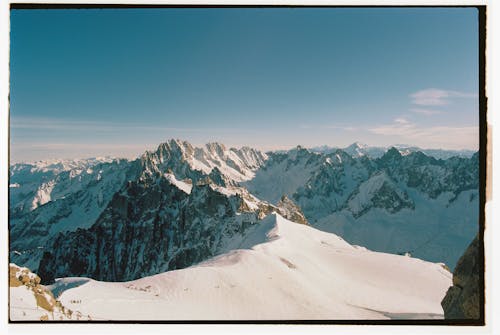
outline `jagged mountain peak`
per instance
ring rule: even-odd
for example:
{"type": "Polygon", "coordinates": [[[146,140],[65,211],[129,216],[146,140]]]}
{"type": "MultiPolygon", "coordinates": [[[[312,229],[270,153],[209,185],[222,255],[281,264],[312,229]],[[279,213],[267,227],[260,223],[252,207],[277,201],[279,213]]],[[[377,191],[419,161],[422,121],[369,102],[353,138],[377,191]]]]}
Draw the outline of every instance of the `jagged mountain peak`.
{"type": "Polygon", "coordinates": [[[383,156],[378,159],[378,161],[382,163],[384,165],[390,165],[400,161],[402,157],[404,157],[399,150],[394,147],[391,147],[385,152],[383,156]]]}
{"type": "Polygon", "coordinates": [[[435,164],[439,163],[437,159],[424,153],[420,151],[413,151],[415,152],[410,152],[407,156],[406,154],[406,159],[407,159],[416,165],[429,164],[435,164]]]}
{"type": "Polygon", "coordinates": [[[210,153],[215,154],[216,154],[222,157],[225,153],[227,150],[225,145],[221,143],[217,142],[210,142],[205,145],[205,146],[210,153]]]}
{"type": "Polygon", "coordinates": [[[387,151],[385,155],[383,156],[392,157],[400,157],[402,156],[400,151],[395,147],[390,147],[387,151]]]}
{"type": "Polygon", "coordinates": [[[196,180],[203,175],[213,174],[222,176],[225,181],[229,183],[234,182],[240,182],[252,178],[256,169],[261,167],[268,157],[263,153],[257,150],[247,147],[240,149],[232,148],[228,149],[224,144],[216,142],[211,142],[199,147],[195,147],[188,142],[175,139],[171,139],[164,143],[160,144],[157,150],[153,152],[147,151],[142,155],[141,160],[149,174],[157,172],[164,173],[168,167],[174,172],[176,176],[182,179],[189,178],[196,180]],[[214,167],[218,169],[213,171],[214,167]]]}
{"type": "Polygon", "coordinates": [[[363,149],[368,147],[369,146],[365,144],[357,141],[353,143],[345,148],[346,149],[363,149]]]}
{"type": "Polygon", "coordinates": [[[185,158],[189,157],[194,152],[194,148],[189,142],[178,139],[171,139],[159,145],[156,153],[160,155],[166,151],[167,151],[172,155],[174,155],[185,158]]]}
{"type": "Polygon", "coordinates": [[[381,147],[372,147],[365,144],[359,142],[355,142],[349,146],[342,149],[350,155],[355,158],[365,157],[376,158],[381,156],[385,153],[386,149],[381,147]]]}
{"type": "Polygon", "coordinates": [[[319,154],[309,149],[304,147],[305,146],[298,145],[298,146],[282,153],[287,159],[292,161],[305,160],[313,160],[319,157],[321,157],[321,154],[319,154]]]}
{"type": "Polygon", "coordinates": [[[300,144],[295,147],[291,148],[293,149],[288,150],[288,153],[295,153],[293,152],[302,153],[312,153],[312,151],[300,144]]]}

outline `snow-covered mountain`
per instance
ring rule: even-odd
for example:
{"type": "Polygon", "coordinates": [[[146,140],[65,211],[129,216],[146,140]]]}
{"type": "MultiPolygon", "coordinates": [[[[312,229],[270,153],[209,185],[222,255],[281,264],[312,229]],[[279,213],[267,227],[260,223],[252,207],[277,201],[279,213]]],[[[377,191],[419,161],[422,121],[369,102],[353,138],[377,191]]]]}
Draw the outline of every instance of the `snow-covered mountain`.
{"type": "Polygon", "coordinates": [[[112,161],[77,176],[79,188],[71,188],[73,180],[73,169],[57,176],[57,185],[66,186],[66,195],[57,197],[23,215],[11,215],[11,259],[36,270],[49,283],[54,277],[68,275],[84,275],[103,280],[128,280],[169,270],[186,267],[237,246],[247,228],[256,223],[271,211],[276,211],[287,217],[298,219],[307,224],[304,214],[289,199],[285,199],[277,206],[259,200],[237,184],[241,180],[252,178],[254,171],[266,160],[266,155],[250,148],[227,149],[221,144],[213,143],[197,149],[184,141],[172,140],[160,145],[155,152],[147,152],[135,161],[112,161]]]}
{"type": "Polygon", "coordinates": [[[34,209],[50,201],[64,196],[65,190],[72,187],[85,188],[85,183],[81,183],[82,179],[81,175],[90,174],[94,173],[94,167],[98,166],[104,163],[111,163],[115,159],[107,157],[99,157],[86,159],[38,161],[33,163],[21,163],[10,166],[9,181],[10,209],[16,213],[25,213],[34,209]],[[60,185],[59,180],[68,178],[73,181],[72,185],[60,185]]]}
{"type": "Polygon", "coordinates": [[[366,156],[354,157],[339,149],[325,155],[300,147],[287,152],[270,153],[265,165],[257,171],[255,177],[243,184],[256,196],[275,204],[283,192],[300,207],[312,226],[341,235],[350,242],[368,247],[375,250],[394,253],[412,253],[416,256],[431,261],[444,262],[452,269],[478,229],[479,207],[479,165],[478,152],[470,158],[453,157],[446,160],[439,160],[419,152],[402,155],[398,149],[390,148],[381,158],[373,159],[366,156]]]}
{"type": "Polygon", "coordinates": [[[323,319],[338,320],[361,319],[438,319],[444,317],[440,302],[451,283],[451,273],[440,264],[431,263],[409,257],[374,252],[362,247],[350,245],[338,236],[317,230],[307,225],[297,224],[273,213],[247,230],[245,239],[239,248],[184,269],[167,272],[127,282],[105,282],[84,278],[60,278],[51,287],[54,294],[63,304],[94,320],[292,320],[323,319]]]}
{"type": "Polygon", "coordinates": [[[208,175],[214,181],[222,185],[226,182],[233,184],[238,181],[251,178],[254,170],[260,166],[266,158],[265,154],[247,147],[239,149],[227,149],[221,144],[211,143],[201,148],[195,148],[187,142],[178,140],[171,140],[160,145],[155,152],[146,152],[138,159],[134,161],[119,159],[90,159],[86,160],[38,162],[33,164],[16,164],[10,167],[10,216],[9,221],[11,242],[10,247],[10,256],[12,261],[36,270],[47,243],[59,233],[72,232],[80,228],[86,229],[93,225],[116,193],[127,187],[128,182],[134,181],[145,176],[161,175],[169,171],[176,174],[180,180],[189,179],[191,184],[208,175]]]}
{"type": "Polygon", "coordinates": [[[413,152],[421,152],[429,156],[431,156],[437,159],[447,159],[453,157],[458,157],[469,158],[477,151],[467,149],[459,150],[433,149],[424,149],[414,146],[399,144],[383,147],[371,146],[358,142],[354,142],[354,143],[344,148],[327,146],[325,145],[311,148],[310,150],[314,152],[325,153],[330,153],[340,149],[352,156],[355,157],[367,156],[371,158],[380,158],[391,148],[397,148],[403,156],[413,152]]]}
{"type": "Polygon", "coordinates": [[[114,160],[86,166],[83,170],[80,165],[75,169],[55,171],[50,169],[40,174],[40,170],[34,170],[31,175],[27,169],[19,169],[16,164],[11,170],[11,184],[14,180],[19,187],[9,189],[11,203],[9,217],[10,239],[10,255],[11,261],[36,270],[44,247],[51,238],[61,232],[88,228],[95,222],[115,193],[119,191],[129,180],[137,177],[137,164],[124,160],[114,160]],[[43,193],[43,197],[38,196],[43,193]]]}
{"type": "Polygon", "coordinates": [[[130,280],[192,265],[242,246],[250,230],[261,225],[264,217],[274,211],[285,217],[344,237],[348,242],[368,247],[374,250],[393,253],[411,252],[415,256],[435,262],[445,262],[451,269],[476,233],[478,226],[478,153],[469,158],[436,159],[419,152],[404,154],[394,147],[375,159],[365,155],[352,155],[340,149],[327,153],[316,152],[300,147],[285,152],[265,153],[246,147],[236,150],[214,142],[198,148],[182,140],[170,140],[133,161],[115,159],[103,162],[89,162],[88,166],[70,165],[38,177],[39,171],[15,165],[11,167],[11,195],[10,214],[10,261],[37,271],[45,282],[64,276],[86,276],[101,280],[116,281],[130,280]],[[46,195],[43,201],[29,206],[40,192],[46,195]],[[19,192],[24,187],[32,191],[19,192]]]}
{"type": "Polygon", "coordinates": [[[382,156],[388,149],[388,148],[377,147],[373,147],[357,142],[354,143],[342,149],[344,151],[350,155],[354,157],[369,156],[367,157],[373,158],[377,158],[382,156]]]}
{"type": "Polygon", "coordinates": [[[209,143],[202,147],[195,147],[186,141],[176,140],[171,140],[161,144],[155,152],[147,152],[140,158],[150,165],[145,167],[152,172],[163,171],[170,168],[174,173],[182,178],[199,178],[203,175],[209,175],[215,169],[225,180],[236,182],[247,180],[253,178],[255,172],[264,162],[267,158],[266,154],[254,149],[248,147],[244,147],[239,149],[233,148],[226,148],[223,144],[217,143],[209,143]]]}

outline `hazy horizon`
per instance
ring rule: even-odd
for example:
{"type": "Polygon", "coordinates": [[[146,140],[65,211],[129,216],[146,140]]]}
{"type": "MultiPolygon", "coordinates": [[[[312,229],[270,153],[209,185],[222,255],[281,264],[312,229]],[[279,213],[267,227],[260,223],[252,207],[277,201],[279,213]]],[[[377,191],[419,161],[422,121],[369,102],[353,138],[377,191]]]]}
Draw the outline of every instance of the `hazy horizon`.
{"type": "Polygon", "coordinates": [[[479,136],[478,89],[479,85],[477,9],[472,8],[250,8],[11,10],[10,91],[10,162],[98,156],[135,157],[170,138],[184,139],[195,145],[218,141],[230,147],[250,146],[264,151],[323,145],[345,147],[357,141],[373,146],[385,146],[402,143],[427,149],[478,150],[479,136]]]}
{"type": "Polygon", "coordinates": [[[201,147],[207,144],[216,142],[224,145],[227,149],[234,148],[241,149],[239,148],[246,146],[265,152],[269,152],[294,149],[299,146],[310,150],[317,149],[322,147],[344,149],[357,143],[374,148],[382,148],[387,149],[393,147],[403,147],[405,148],[416,147],[422,150],[426,150],[461,151],[477,151],[480,149],[454,149],[432,148],[426,148],[415,146],[410,144],[396,143],[384,146],[370,145],[359,141],[355,141],[347,145],[329,145],[323,144],[306,146],[302,144],[291,145],[286,147],[266,149],[244,145],[228,145],[225,143],[218,141],[213,141],[202,143],[193,143],[181,138],[169,138],[171,139],[166,139],[154,145],[142,147],[142,151],[139,147],[137,153],[131,152],[128,154],[111,154],[101,151],[101,154],[92,154],[90,151],[88,155],[78,156],[64,156],[52,157],[41,155],[39,159],[21,160],[16,160],[12,158],[12,152],[9,165],[24,163],[28,164],[43,161],[74,160],[83,159],[100,158],[133,159],[138,158],[147,151],[156,151],[159,145],[171,140],[177,140],[186,141],[195,147],[201,147]]]}

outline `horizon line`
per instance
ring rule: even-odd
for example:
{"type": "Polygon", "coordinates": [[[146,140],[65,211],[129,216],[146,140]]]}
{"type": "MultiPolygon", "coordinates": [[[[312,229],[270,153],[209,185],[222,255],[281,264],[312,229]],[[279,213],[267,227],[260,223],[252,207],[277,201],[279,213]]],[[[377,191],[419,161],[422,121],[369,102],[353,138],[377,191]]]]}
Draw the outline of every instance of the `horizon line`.
{"type": "Polygon", "coordinates": [[[194,143],[184,139],[176,138],[170,138],[155,145],[131,145],[95,144],[77,143],[69,144],[56,143],[36,144],[28,144],[20,145],[27,148],[46,147],[72,148],[80,146],[85,148],[94,147],[121,149],[129,148],[136,149],[140,153],[120,154],[102,154],[75,156],[71,157],[62,155],[58,157],[49,157],[42,159],[13,161],[11,157],[13,152],[11,143],[8,160],[10,166],[18,164],[32,164],[40,162],[59,161],[70,161],[96,159],[100,158],[121,159],[134,160],[138,159],[147,152],[155,152],[160,145],[173,141],[177,141],[186,142],[196,148],[202,148],[209,144],[221,144],[225,146],[227,150],[236,149],[238,150],[247,147],[265,153],[284,151],[289,151],[298,148],[304,148],[310,151],[321,148],[343,150],[357,144],[373,149],[379,149],[387,151],[392,148],[399,149],[397,150],[414,148],[420,151],[438,150],[452,152],[461,152],[465,151],[474,153],[479,151],[479,147],[474,149],[469,148],[449,149],[441,147],[429,147],[423,148],[417,145],[395,143],[388,145],[372,145],[364,143],[360,141],[355,141],[348,145],[342,146],[326,144],[312,145],[307,146],[302,144],[277,146],[272,149],[263,149],[262,146],[240,145],[227,145],[220,141],[209,141],[202,144],[194,143]]]}

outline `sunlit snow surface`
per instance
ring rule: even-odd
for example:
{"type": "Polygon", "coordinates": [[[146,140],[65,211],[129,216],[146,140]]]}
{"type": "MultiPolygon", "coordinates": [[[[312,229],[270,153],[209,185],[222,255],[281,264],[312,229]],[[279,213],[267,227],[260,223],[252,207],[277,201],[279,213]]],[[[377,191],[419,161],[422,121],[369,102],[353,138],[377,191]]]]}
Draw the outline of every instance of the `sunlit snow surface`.
{"type": "Polygon", "coordinates": [[[421,319],[442,318],[443,312],[440,303],[452,281],[451,274],[440,265],[405,256],[373,252],[361,247],[352,246],[336,235],[291,222],[275,214],[271,214],[248,234],[245,242],[240,247],[247,248],[232,251],[197,265],[185,269],[172,271],[128,282],[102,282],[80,278],[60,279],[56,286],[58,299],[68,308],[89,316],[94,320],[291,320],[324,319],[334,320],[347,319],[421,319]]]}

